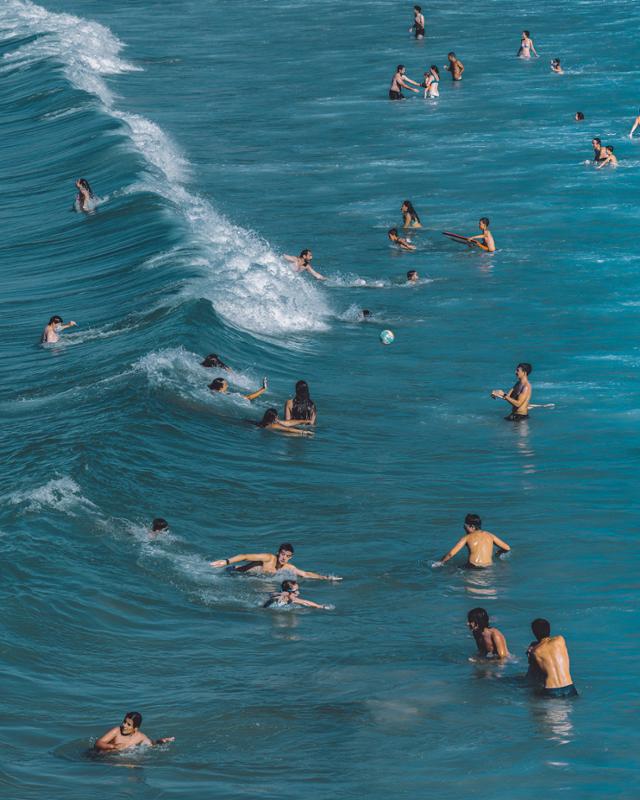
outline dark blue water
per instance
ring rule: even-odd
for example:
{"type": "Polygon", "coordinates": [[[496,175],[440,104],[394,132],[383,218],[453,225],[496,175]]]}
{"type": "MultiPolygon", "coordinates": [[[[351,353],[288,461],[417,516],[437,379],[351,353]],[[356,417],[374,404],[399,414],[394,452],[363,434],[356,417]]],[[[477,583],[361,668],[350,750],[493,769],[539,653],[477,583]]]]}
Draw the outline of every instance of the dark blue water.
{"type": "Polygon", "coordinates": [[[3,366],[0,546],[3,552],[1,783],[3,797],[295,798],[450,798],[637,797],[637,571],[636,560],[638,388],[636,212],[639,144],[626,137],[637,110],[637,5],[625,0],[555,4],[546,0],[527,10],[496,0],[477,8],[427,8],[427,41],[409,37],[410,3],[187,2],[51,0],[46,7],[6,0],[0,9],[0,67],[3,122],[0,346],[3,366]],[[298,567],[345,577],[342,583],[305,581],[301,594],[334,610],[279,612],[260,608],[277,580],[231,577],[207,564],[235,553],[272,551],[282,541],[294,542],[298,567]],[[541,701],[522,682],[531,619],[544,616],[568,642],[579,700],[541,701]],[[457,540],[467,511],[511,544],[512,555],[481,574],[430,565],[457,540]],[[415,79],[454,48],[468,68],[459,86],[443,71],[440,100],[389,103],[386,90],[397,62],[415,79]],[[314,439],[284,438],[247,424],[282,404],[302,377],[320,410],[314,439]],[[169,747],[95,760],[85,754],[92,741],[133,709],[143,712],[146,733],[177,737],[169,747]],[[465,612],[477,604],[487,608],[517,657],[503,667],[476,664],[465,612]],[[489,389],[511,385],[514,365],[531,361],[535,403],[547,404],[517,428],[503,421],[506,405],[489,399],[489,389]],[[424,219],[415,254],[394,252],[385,237],[408,197],[424,219]],[[499,251],[491,257],[442,238],[442,229],[473,234],[487,214],[499,251]],[[199,366],[209,351],[233,365],[231,395],[213,397],[206,384],[220,373],[199,366]],[[310,247],[326,285],[295,275],[280,256],[310,247]],[[597,171],[587,164],[594,134],[615,147],[621,166],[597,171]],[[100,200],[94,214],[72,212],[75,178],[87,177],[100,200]],[[42,328],[54,313],[79,323],[52,346],[37,345],[42,328]],[[527,64],[514,58],[523,25],[529,28],[542,58],[527,64]],[[169,519],[171,534],[150,538],[149,523],[156,515],[169,519]],[[241,395],[256,388],[267,374],[269,392],[250,405],[241,395]],[[561,56],[566,75],[552,75],[547,61],[561,56]],[[377,338],[384,327],[397,335],[389,348],[377,338]],[[403,282],[408,268],[420,271],[417,287],[403,282]],[[374,312],[372,323],[357,322],[364,306],[374,312]]]}

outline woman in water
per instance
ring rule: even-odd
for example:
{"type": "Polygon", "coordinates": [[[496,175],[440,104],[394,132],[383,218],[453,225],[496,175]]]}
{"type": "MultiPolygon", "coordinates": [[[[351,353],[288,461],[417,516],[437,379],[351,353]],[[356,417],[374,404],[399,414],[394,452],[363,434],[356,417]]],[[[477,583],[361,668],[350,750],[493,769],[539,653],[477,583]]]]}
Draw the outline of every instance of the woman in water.
{"type": "Polygon", "coordinates": [[[560,59],[555,58],[551,60],[551,70],[558,74],[564,74],[564,71],[561,66],[560,59]]]}
{"type": "Polygon", "coordinates": [[[530,36],[529,31],[524,31],[522,32],[520,48],[517,55],[521,58],[530,60],[532,52],[536,58],[539,57],[535,49],[534,44],[530,36]]]}
{"type": "Polygon", "coordinates": [[[633,126],[629,134],[629,138],[633,138],[634,133],[640,124],[640,111],[639,114],[635,119],[633,126]]]}
{"type": "Polygon", "coordinates": [[[63,324],[63,319],[57,315],[51,317],[42,334],[41,339],[41,344],[54,343],[59,342],[59,333],[65,329],[76,326],[76,321],[70,321],[69,323],[63,324]]]}
{"type": "Polygon", "coordinates": [[[284,409],[285,420],[292,420],[301,421],[306,424],[315,424],[317,415],[317,410],[315,404],[310,397],[308,385],[305,381],[300,380],[296,383],[295,392],[295,397],[286,401],[284,409]]]}
{"type": "Polygon", "coordinates": [[[439,97],[439,83],[440,79],[438,67],[435,65],[431,65],[429,71],[429,72],[424,73],[424,81],[422,85],[425,89],[424,94],[424,98],[432,98],[439,97]]]}
{"type": "Polygon", "coordinates": [[[74,206],[76,210],[81,211],[88,212],[93,210],[93,205],[94,195],[87,179],[81,178],[76,181],[75,185],[78,190],[74,206]]]}
{"type": "Polygon", "coordinates": [[[401,210],[403,217],[403,225],[404,229],[413,227],[418,228],[422,227],[420,219],[412,204],[408,199],[402,202],[401,210]]]}
{"type": "Polygon", "coordinates": [[[290,420],[284,421],[279,419],[275,408],[270,408],[265,413],[262,420],[254,423],[257,427],[295,436],[313,436],[313,431],[302,430],[298,430],[297,426],[308,424],[306,420],[290,420]]]}

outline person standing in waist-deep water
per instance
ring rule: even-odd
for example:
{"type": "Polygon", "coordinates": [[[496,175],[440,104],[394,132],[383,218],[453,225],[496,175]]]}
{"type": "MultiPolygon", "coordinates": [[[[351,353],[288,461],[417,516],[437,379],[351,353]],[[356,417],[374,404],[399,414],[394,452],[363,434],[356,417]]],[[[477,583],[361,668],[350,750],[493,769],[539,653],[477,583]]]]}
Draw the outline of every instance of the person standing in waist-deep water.
{"type": "Polygon", "coordinates": [[[529,403],[531,399],[532,387],[529,381],[529,376],[532,370],[532,365],[526,362],[522,362],[517,365],[515,372],[517,381],[514,385],[508,392],[498,389],[492,390],[491,396],[496,399],[502,399],[508,402],[512,406],[511,413],[505,419],[513,421],[520,421],[528,418],[529,403]]]}
{"type": "Polygon", "coordinates": [[[451,73],[453,81],[461,81],[464,70],[464,65],[456,56],[454,51],[448,53],[448,64],[443,68],[451,73]]]}
{"type": "Polygon", "coordinates": [[[289,399],[285,402],[284,411],[284,416],[286,421],[293,420],[303,421],[314,426],[317,416],[316,405],[310,397],[308,384],[303,380],[299,380],[296,384],[294,398],[289,399]]]}
{"type": "Polygon", "coordinates": [[[483,608],[478,607],[469,611],[467,617],[467,624],[476,642],[480,656],[502,659],[508,658],[510,654],[507,645],[505,637],[497,628],[490,626],[488,612],[483,608]]]}
{"type": "Polygon", "coordinates": [[[593,159],[594,163],[598,163],[603,160],[605,156],[603,151],[603,147],[600,138],[594,137],[591,141],[591,146],[592,144],[594,154],[593,159]]]}
{"type": "Polygon", "coordinates": [[[389,93],[389,99],[394,100],[399,100],[404,98],[402,91],[403,88],[418,94],[420,89],[415,89],[408,84],[419,87],[419,83],[407,77],[405,73],[406,71],[404,65],[398,65],[390,86],[389,93]]]}
{"type": "Polygon", "coordinates": [[[410,227],[418,228],[422,227],[421,221],[411,202],[408,200],[404,200],[401,207],[401,212],[403,216],[403,227],[406,228],[412,228],[410,227]]]}
{"type": "Polygon", "coordinates": [[[468,240],[470,244],[478,243],[482,249],[491,252],[495,252],[495,242],[492,234],[489,228],[490,222],[489,218],[485,217],[480,219],[478,224],[481,231],[481,234],[469,237],[468,240]]]}
{"type": "Polygon", "coordinates": [[[416,40],[424,38],[425,32],[425,21],[421,6],[415,4],[413,8],[414,12],[414,22],[409,31],[414,32],[416,40]]]}
{"type": "Polygon", "coordinates": [[[58,342],[60,338],[58,334],[64,330],[77,325],[78,324],[74,321],[64,324],[62,317],[55,315],[50,318],[49,322],[45,327],[41,336],[41,342],[42,344],[58,342]]]}
{"type": "Polygon", "coordinates": [[[529,31],[522,31],[520,47],[517,56],[524,59],[530,59],[532,52],[537,59],[539,57],[535,49],[533,41],[530,37],[529,31]]]}
{"type": "Polygon", "coordinates": [[[438,67],[435,65],[431,65],[428,72],[424,72],[424,80],[422,84],[424,88],[424,98],[434,98],[439,97],[439,83],[440,79],[438,67]]]}
{"type": "Polygon", "coordinates": [[[480,517],[476,514],[467,514],[464,521],[464,528],[465,534],[441,560],[432,565],[439,568],[452,558],[465,546],[468,551],[467,567],[476,568],[487,568],[493,563],[493,551],[496,546],[499,555],[510,551],[510,546],[494,534],[482,529],[482,523],[480,517]]]}
{"type": "Polygon", "coordinates": [[[142,715],[138,712],[127,712],[122,723],[108,731],[95,742],[94,748],[101,752],[121,751],[142,745],[149,746],[163,744],[174,741],[175,737],[164,737],[153,741],[140,730],[142,715]]]}
{"type": "Polygon", "coordinates": [[[550,636],[550,624],[546,619],[538,618],[531,623],[531,628],[536,638],[529,646],[527,653],[529,664],[528,677],[538,684],[543,684],[543,694],[548,697],[558,698],[574,696],[578,694],[570,673],[570,662],[565,640],[563,636],[550,636]]]}
{"type": "Polygon", "coordinates": [[[296,273],[307,272],[318,280],[326,281],[326,277],[322,275],[313,269],[310,264],[313,257],[312,251],[309,249],[303,249],[298,257],[288,255],[284,255],[285,259],[294,265],[293,268],[296,273]]]}
{"type": "Polygon", "coordinates": [[[286,580],[281,582],[281,591],[271,594],[270,598],[263,604],[263,608],[276,607],[285,607],[291,605],[297,605],[325,610],[329,609],[329,606],[319,604],[299,597],[300,590],[298,581],[286,580]]]}
{"type": "Polygon", "coordinates": [[[85,211],[85,212],[93,210],[93,206],[94,194],[87,180],[83,178],[76,180],[75,185],[78,191],[74,205],[74,208],[79,211],[85,211]]]}

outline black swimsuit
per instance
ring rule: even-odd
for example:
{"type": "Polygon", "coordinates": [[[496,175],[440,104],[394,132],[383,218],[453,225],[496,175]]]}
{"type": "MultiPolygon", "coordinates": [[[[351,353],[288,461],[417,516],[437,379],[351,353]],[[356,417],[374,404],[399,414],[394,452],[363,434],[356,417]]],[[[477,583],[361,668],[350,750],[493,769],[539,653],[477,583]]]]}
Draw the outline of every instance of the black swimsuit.
{"type": "Polygon", "coordinates": [[[316,408],[315,404],[311,399],[301,400],[294,398],[292,402],[291,418],[295,420],[310,420],[315,412],[316,414],[316,408]]]}

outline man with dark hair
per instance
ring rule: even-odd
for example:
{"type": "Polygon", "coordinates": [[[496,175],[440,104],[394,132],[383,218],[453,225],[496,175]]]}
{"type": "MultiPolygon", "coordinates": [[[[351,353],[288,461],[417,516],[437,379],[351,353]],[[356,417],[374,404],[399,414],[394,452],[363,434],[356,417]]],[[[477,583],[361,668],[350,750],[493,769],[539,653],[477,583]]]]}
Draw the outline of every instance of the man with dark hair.
{"type": "Polygon", "coordinates": [[[468,612],[468,620],[467,624],[476,642],[479,652],[481,656],[503,659],[509,657],[509,653],[505,637],[497,628],[490,626],[488,612],[484,609],[479,607],[473,609],[468,612]]]}
{"type": "Polygon", "coordinates": [[[419,87],[420,83],[414,81],[406,76],[405,66],[401,64],[397,66],[397,68],[392,80],[389,91],[389,99],[394,100],[399,100],[404,99],[404,95],[402,93],[402,88],[406,89],[419,94],[419,89],[415,89],[408,84],[419,87]]]}
{"type": "Polygon", "coordinates": [[[164,737],[153,741],[139,730],[142,720],[140,712],[127,712],[122,723],[107,732],[95,742],[94,748],[101,752],[120,751],[142,745],[149,746],[162,744],[174,741],[175,737],[164,737]]]}
{"type": "Polygon", "coordinates": [[[263,608],[276,607],[285,607],[291,605],[297,605],[327,610],[332,606],[321,605],[309,600],[306,600],[299,597],[299,586],[298,581],[286,580],[281,583],[281,591],[271,594],[270,598],[263,604],[263,608]]]}
{"type": "Polygon", "coordinates": [[[529,405],[531,398],[532,388],[528,377],[532,370],[531,364],[526,362],[522,362],[517,365],[515,372],[517,381],[511,389],[507,393],[503,390],[496,389],[491,392],[491,396],[495,399],[502,399],[508,402],[511,407],[511,412],[505,419],[511,421],[522,421],[528,418],[529,405]]]}
{"type": "MultiPolygon", "coordinates": [[[[226,379],[219,377],[213,380],[208,386],[211,391],[226,394],[229,388],[229,384],[226,379]]],[[[264,377],[261,387],[255,391],[243,396],[247,400],[251,401],[262,395],[267,390],[268,386],[267,378],[264,377]]]]}
{"type": "Polygon", "coordinates": [[[169,529],[169,525],[167,521],[163,518],[154,518],[152,522],[152,533],[158,533],[167,532],[169,529]]]}
{"type": "Polygon", "coordinates": [[[557,698],[574,696],[578,694],[573,682],[570,672],[570,662],[565,640],[563,636],[551,636],[551,629],[550,624],[546,619],[538,618],[531,623],[531,628],[536,638],[530,645],[527,651],[529,666],[528,676],[538,683],[544,683],[544,696],[557,698]]]}
{"type": "Polygon", "coordinates": [[[453,81],[461,81],[464,70],[464,66],[460,60],[456,56],[455,52],[451,51],[447,56],[449,64],[444,66],[444,69],[451,72],[453,81]]]}
{"type": "Polygon", "coordinates": [[[208,368],[214,368],[223,369],[229,372],[231,368],[222,361],[217,354],[212,353],[207,355],[201,363],[201,366],[208,368]]]}
{"type": "Polygon", "coordinates": [[[433,564],[434,568],[441,566],[455,556],[465,545],[468,550],[468,556],[467,567],[474,568],[485,568],[492,564],[494,546],[498,548],[498,555],[510,551],[510,546],[505,542],[490,532],[482,530],[482,523],[480,517],[475,514],[467,514],[464,523],[465,534],[441,560],[433,564]]]}
{"type": "Polygon", "coordinates": [[[407,282],[413,284],[418,283],[419,279],[419,275],[417,271],[415,270],[409,270],[407,273],[406,278],[407,276],[407,282]]]}
{"type": "Polygon", "coordinates": [[[298,257],[284,254],[284,258],[288,261],[293,264],[294,271],[298,273],[303,272],[307,272],[315,278],[315,279],[323,281],[328,279],[326,277],[319,273],[311,267],[311,261],[313,257],[312,251],[309,249],[303,249],[298,257]]]}
{"type": "Polygon", "coordinates": [[[240,567],[236,567],[234,571],[239,572],[255,571],[265,575],[273,575],[281,569],[285,569],[300,577],[312,579],[329,580],[343,580],[338,577],[330,575],[322,575],[312,572],[299,569],[289,562],[295,550],[290,543],[284,543],[279,546],[277,554],[262,553],[252,554],[239,554],[231,557],[210,562],[210,566],[218,568],[244,561],[249,563],[240,567]]]}
{"type": "Polygon", "coordinates": [[[50,318],[49,322],[45,327],[41,337],[41,344],[54,343],[60,340],[59,333],[63,330],[77,325],[76,321],[71,321],[65,324],[59,315],[55,315],[50,318]]]}
{"type": "Polygon", "coordinates": [[[425,34],[425,19],[420,5],[414,5],[414,24],[410,27],[409,32],[415,32],[415,39],[423,39],[425,34]]]}
{"type": "Polygon", "coordinates": [[[467,238],[470,245],[474,244],[484,250],[490,252],[495,252],[496,248],[493,236],[489,229],[490,221],[488,217],[482,217],[479,221],[479,229],[481,230],[481,234],[469,237],[467,238]]]}

